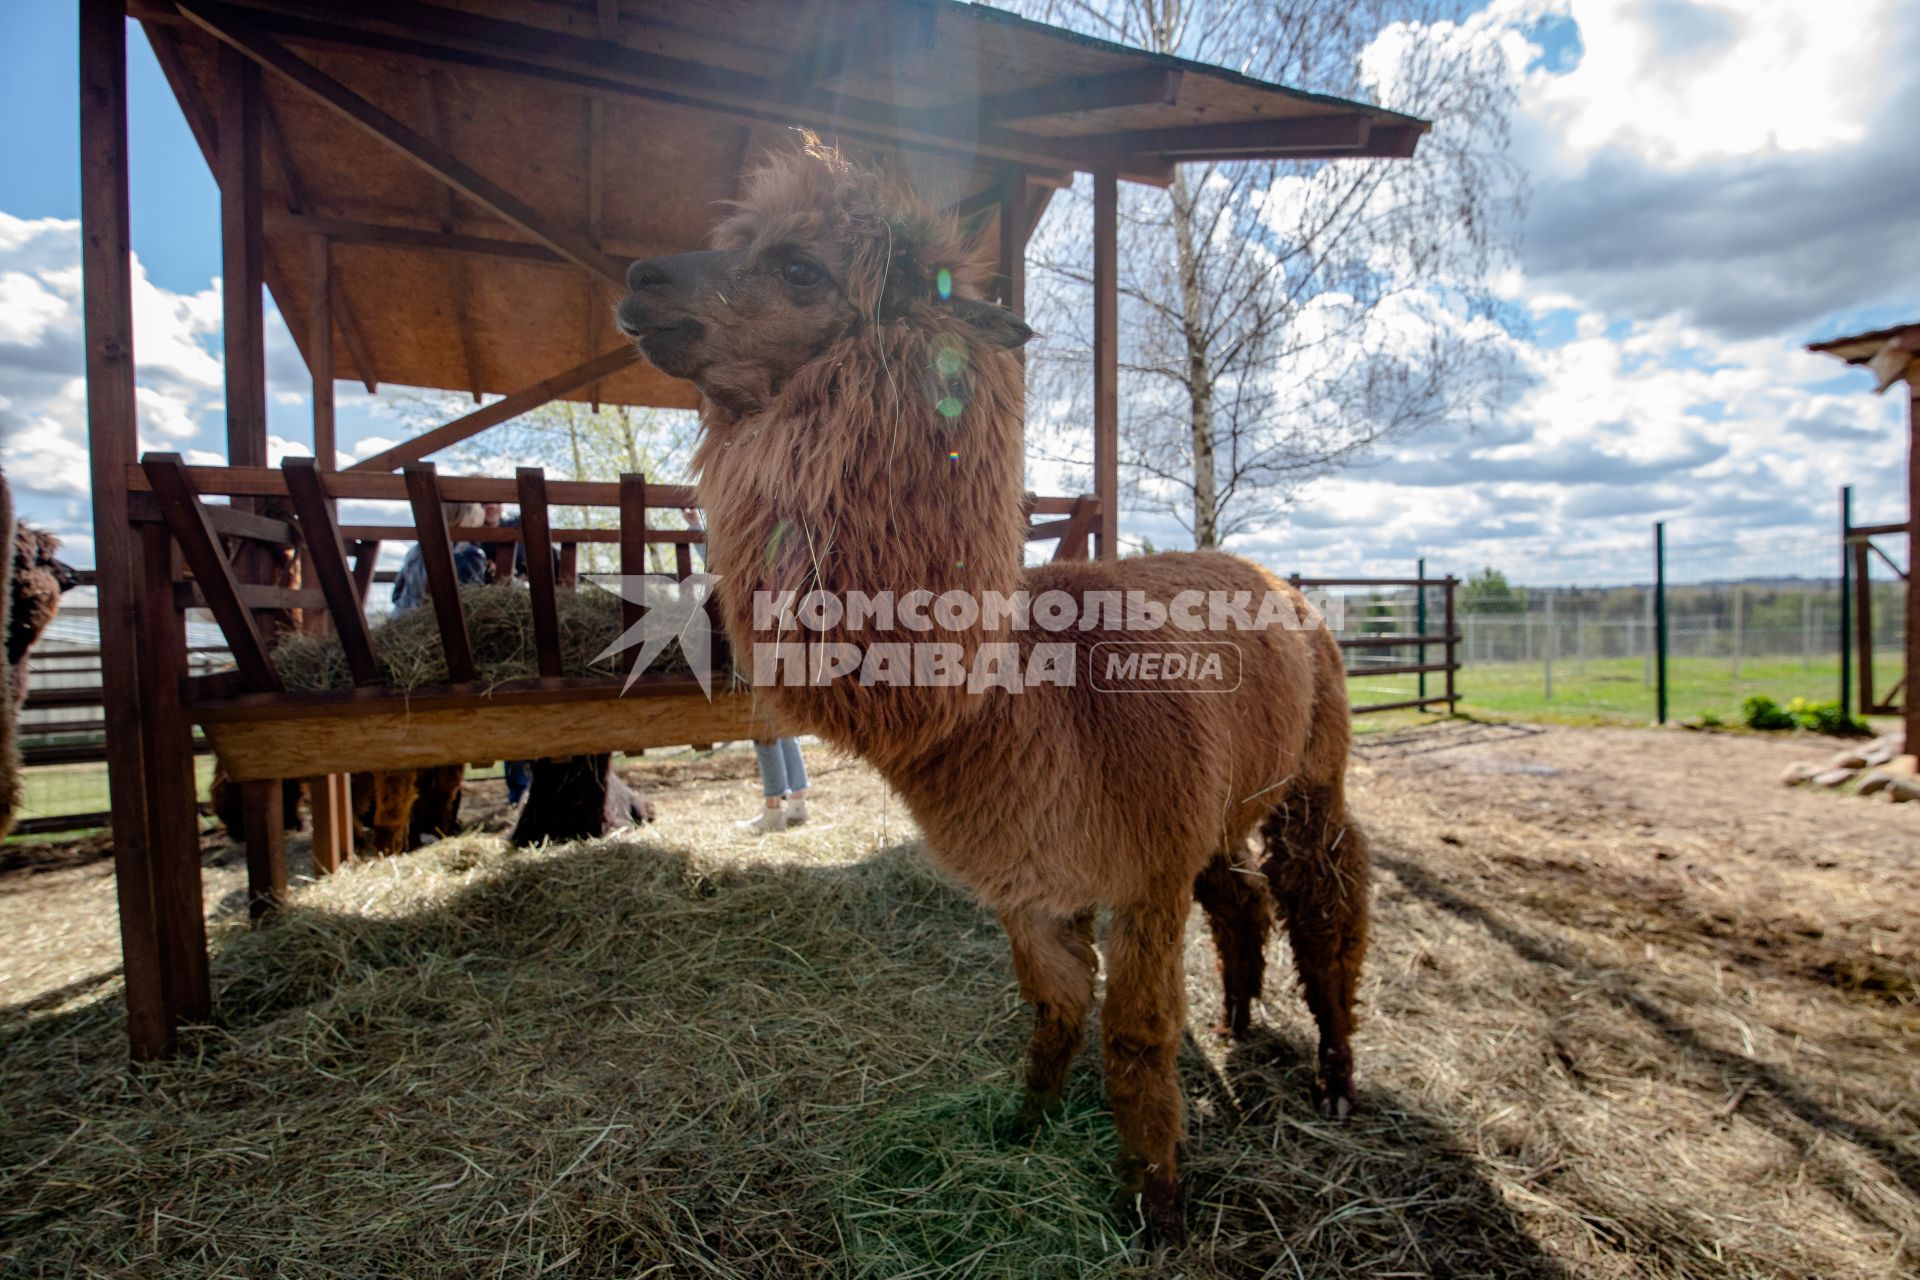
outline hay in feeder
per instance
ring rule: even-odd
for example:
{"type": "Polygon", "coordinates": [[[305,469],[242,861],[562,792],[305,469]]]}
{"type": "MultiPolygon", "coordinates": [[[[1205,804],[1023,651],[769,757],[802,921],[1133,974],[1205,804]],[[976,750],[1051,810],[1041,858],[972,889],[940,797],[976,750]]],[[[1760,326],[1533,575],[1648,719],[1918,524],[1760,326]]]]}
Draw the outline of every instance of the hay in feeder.
{"type": "MultiPolygon", "coordinates": [[[[488,687],[540,675],[532,620],[531,595],[522,584],[506,582],[463,588],[460,594],[480,684],[488,687]]],[[[564,676],[613,676],[624,672],[623,654],[595,660],[622,633],[621,598],[611,591],[591,586],[555,592],[564,676]]],[[[392,617],[370,628],[372,643],[384,683],[395,689],[410,690],[449,683],[450,678],[433,609],[425,607],[392,617]]],[[[288,635],[274,650],[273,661],[288,691],[313,692],[351,689],[354,683],[337,633],[288,635]]],[[[677,643],[670,643],[648,666],[650,672],[686,671],[688,667],[677,643]]]]}

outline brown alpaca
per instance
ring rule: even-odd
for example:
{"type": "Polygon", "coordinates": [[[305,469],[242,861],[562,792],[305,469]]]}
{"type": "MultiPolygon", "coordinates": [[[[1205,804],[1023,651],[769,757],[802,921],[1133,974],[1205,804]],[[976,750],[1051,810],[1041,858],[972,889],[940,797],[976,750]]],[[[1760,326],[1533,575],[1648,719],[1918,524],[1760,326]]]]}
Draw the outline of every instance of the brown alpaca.
{"type": "Polygon", "coordinates": [[[0,713],[0,837],[10,831],[17,816],[21,786],[21,769],[17,744],[18,715],[28,695],[29,677],[28,654],[58,613],[62,594],[79,583],[78,573],[55,556],[61,541],[56,535],[12,522],[11,493],[0,476],[0,531],[12,553],[6,601],[0,608],[0,634],[5,634],[4,666],[1,670],[0,698],[5,704],[0,713]]]}
{"type": "MultiPolygon", "coordinates": [[[[1057,633],[1010,627],[1004,617],[938,633],[881,638],[951,642],[966,668],[987,644],[1014,644],[1023,670],[1040,642],[1070,644],[1078,678],[1022,689],[872,685],[848,678],[766,689],[786,723],[863,755],[906,800],[935,862],[996,909],[1008,933],[1022,996],[1036,1008],[1023,1117],[1031,1122],[1056,1108],[1094,996],[1094,912],[1110,909],[1102,1038],[1126,1192],[1140,1194],[1150,1230],[1168,1242],[1184,1237],[1175,1160],[1184,1114],[1175,1061],[1184,1023],[1182,936],[1196,891],[1218,942],[1230,1031],[1244,1033],[1259,987],[1271,906],[1245,855],[1256,826],[1265,842],[1261,867],[1287,922],[1305,994],[1321,1030],[1319,1096],[1328,1115],[1345,1116],[1352,1102],[1350,1041],[1354,994],[1367,934],[1367,852],[1343,798],[1349,729],[1342,656],[1325,628],[1165,633],[1236,645],[1244,674],[1236,692],[1109,694],[1093,688],[1095,644],[1155,637],[1109,624],[1057,633]]],[[[988,271],[977,250],[901,185],[813,144],[758,171],[739,210],[716,230],[711,251],[635,262],[617,320],[653,363],[703,389],[703,434],[695,459],[721,610],[737,654],[750,655],[756,642],[869,643],[875,634],[839,625],[797,635],[756,624],[754,592],[995,592],[1137,593],[1163,606],[1184,590],[1272,593],[1302,609],[1298,596],[1259,567],[1222,553],[1177,554],[1023,568],[1023,373],[1012,351],[1031,334],[1015,316],[980,300],[988,271]]]]}

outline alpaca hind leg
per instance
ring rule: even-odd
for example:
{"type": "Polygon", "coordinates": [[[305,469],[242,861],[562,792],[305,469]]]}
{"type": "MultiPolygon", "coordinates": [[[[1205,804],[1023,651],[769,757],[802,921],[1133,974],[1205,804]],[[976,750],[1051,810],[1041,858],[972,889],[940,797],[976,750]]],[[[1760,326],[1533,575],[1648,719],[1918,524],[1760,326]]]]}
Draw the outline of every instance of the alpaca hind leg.
{"type": "Polygon", "coordinates": [[[1319,1031],[1316,1095],[1324,1116],[1345,1119],[1354,1106],[1352,1037],[1357,986],[1369,939],[1370,866],[1366,836],[1340,803],[1302,809],[1296,800],[1293,812],[1277,811],[1267,822],[1269,879],[1283,914],[1303,993],[1319,1031]]]}
{"type": "Polygon", "coordinates": [[[1270,896],[1257,872],[1242,869],[1232,852],[1221,852],[1213,858],[1195,881],[1195,896],[1203,907],[1216,949],[1223,990],[1223,1008],[1215,1033],[1241,1039],[1250,1032],[1252,1003],[1262,995],[1266,945],[1274,921],[1270,896]]]}
{"type": "Polygon", "coordinates": [[[1107,938],[1108,988],[1101,1016],[1108,1093],[1121,1148],[1119,1167],[1122,1196],[1139,1198],[1149,1234],[1160,1243],[1179,1244],[1185,1240],[1175,1152],[1183,1133],[1184,1107],[1177,1071],[1178,1042],[1185,1022],[1182,943],[1189,900],[1184,890],[1164,900],[1132,905],[1116,912],[1107,938]]]}
{"type": "Polygon", "coordinates": [[[1092,1003],[1097,956],[1093,943],[1091,910],[1067,919],[1027,909],[1002,913],[1002,921],[1009,938],[1022,999],[1034,1007],[1035,1022],[1029,1046],[1025,1096],[1018,1121],[1020,1131],[1027,1131],[1058,1110],[1069,1067],[1084,1043],[1086,1019],[1092,1003]]]}

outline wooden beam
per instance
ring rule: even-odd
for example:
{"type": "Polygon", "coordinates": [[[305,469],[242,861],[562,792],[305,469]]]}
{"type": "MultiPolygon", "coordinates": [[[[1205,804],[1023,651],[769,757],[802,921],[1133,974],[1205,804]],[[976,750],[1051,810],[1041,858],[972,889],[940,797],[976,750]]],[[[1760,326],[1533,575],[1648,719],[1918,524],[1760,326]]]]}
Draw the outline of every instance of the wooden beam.
{"type": "Polygon", "coordinates": [[[322,236],[309,237],[309,287],[308,362],[312,385],[313,433],[314,455],[323,470],[334,470],[337,466],[336,422],[335,418],[333,291],[329,244],[322,236]]]}
{"type": "MultiPolygon", "coordinates": [[[[1171,164],[1157,157],[1131,155],[1077,138],[1050,138],[990,126],[963,136],[926,131],[903,120],[896,105],[817,88],[790,92],[776,80],[745,75],[736,70],[410,0],[336,0],[323,18],[309,16],[312,8],[283,0],[258,0],[246,10],[212,0],[184,0],[178,7],[189,19],[217,33],[238,32],[291,58],[268,34],[440,60],[563,84],[583,93],[648,98],[751,123],[806,127],[886,146],[924,151],[971,164],[973,158],[1079,170],[1110,166],[1130,180],[1165,186],[1171,179],[1171,164]]],[[[311,65],[292,57],[297,66],[312,71],[311,65]]]]}
{"type": "Polygon", "coordinates": [[[1095,491],[1100,505],[1095,555],[1102,559],[1118,558],[1118,454],[1117,180],[1112,169],[1094,174],[1093,279],[1094,471],[1095,491]]]}
{"type": "Polygon", "coordinates": [[[1368,145],[1374,125],[1370,117],[1356,113],[1189,125],[1099,135],[1105,145],[1179,160],[1189,156],[1245,153],[1251,158],[1263,156],[1282,157],[1295,152],[1361,153],[1368,145]]]}
{"type": "Polygon", "coordinates": [[[1177,69],[1142,67],[1109,74],[1088,76],[981,98],[966,99],[951,105],[910,114],[916,126],[932,132],[963,133],[1001,122],[1097,112],[1110,109],[1146,105],[1175,105],[1184,73],[1177,69]]]}
{"type": "MultiPolygon", "coordinates": [[[[645,475],[625,473],[619,479],[619,518],[620,548],[619,573],[630,580],[649,572],[646,561],[647,485],[645,475]]],[[[621,623],[623,632],[641,619],[643,612],[642,604],[622,596],[621,623]]],[[[639,651],[636,645],[628,662],[636,660],[639,651]]]]}
{"type": "Polygon", "coordinates": [[[150,452],[141,463],[166,522],[226,638],[244,680],[254,690],[277,692],[283,687],[242,596],[239,582],[178,454],[150,452]]]}
{"type": "Polygon", "coordinates": [[[635,350],[624,345],[559,373],[385,451],[348,467],[349,472],[391,471],[529,411],[557,397],[628,367],[637,357],[635,350]]]}
{"type": "Polygon", "coordinates": [[[252,780],[238,783],[241,789],[244,842],[248,872],[248,903],[250,919],[257,925],[272,917],[285,903],[289,889],[287,868],[282,789],[278,781],[252,780]]]}
{"type": "Polygon", "coordinates": [[[374,578],[381,544],[379,540],[361,540],[356,542],[354,554],[353,577],[356,595],[363,610],[374,578]]]}
{"type": "Polygon", "coordinates": [[[347,563],[346,552],[318,467],[312,459],[288,458],[281,464],[295,512],[301,524],[306,548],[355,684],[365,686],[379,683],[380,675],[363,609],[362,599],[347,563]]]}
{"type": "Polygon", "coordinates": [[[1026,274],[1025,248],[1029,191],[1024,172],[1017,170],[1006,179],[1006,191],[999,210],[999,270],[1001,303],[1018,316],[1025,316],[1026,274]]]}
{"type": "Polygon", "coordinates": [[[182,11],[200,27],[260,65],[279,73],[351,124],[582,267],[624,290],[623,268],[593,247],[585,237],[557,225],[546,215],[471,168],[433,140],[415,130],[246,23],[226,15],[226,6],[195,4],[182,6],[182,11]],[[221,12],[219,20],[209,15],[221,12]]]}
{"type": "Polygon", "coordinates": [[[541,676],[557,677],[563,674],[564,664],[557,610],[555,566],[549,531],[549,516],[544,471],[537,467],[520,467],[516,473],[520,495],[519,508],[538,670],[541,676]]]}
{"type": "Polygon", "coordinates": [[[477,680],[477,676],[443,502],[436,483],[435,469],[432,463],[414,462],[405,466],[404,474],[423,563],[451,683],[462,684],[477,680]]]}
{"type": "Polygon", "coordinates": [[[86,401],[100,643],[101,701],[107,719],[105,746],[130,1053],[135,1062],[157,1058],[172,1049],[177,1028],[163,986],[146,759],[141,710],[142,647],[138,638],[143,558],[128,519],[128,486],[137,448],[127,116],[126,21],[123,0],[79,0],[79,157],[86,401]]]}
{"type": "Polygon", "coordinates": [[[644,681],[623,698],[620,684],[601,681],[583,697],[558,701],[547,694],[522,702],[501,695],[464,698],[454,695],[387,696],[359,700],[350,714],[205,719],[205,731],[235,780],[303,775],[315,769],[341,773],[364,769],[411,769],[463,761],[513,759],[533,742],[555,757],[609,750],[771,737],[780,732],[765,701],[747,692],[717,691],[710,701],[689,678],[674,681],[671,692],[643,698],[644,681]]]}
{"type": "Polygon", "coordinates": [[[181,683],[188,671],[184,621],[171,599],[174,562],[172,540],[166,528],[155,524],[142,530],[142,623],[139,639],[144,667],[140,727],[145,735],[152,878],[163,989],[173,1025],[207,1023],[212,1009],[203,897],[193,730],[181,697],[181,683]]]}
{"type": "Polygon", "coordinates": [[[351,807],[349,774],[316,775],[305,780],[313,826],[312,852],[316,873],[323,875],[336,873],[351,854],[351,807]]]}
{"type": "Polygon", "coordinates": [[[267,457],[263,274],[261,95],[260,68],[232,50],[223,48],[219,57],[220,147],[217,177],[221,195],[221,211],[227,444],[232,465],[265,465],[267,457]]]}
{"type": "Polygon", "coordinates": [[[1099,501],[1094,495],[1082,495],[1075,503],[1074,511],[1064,520],[1060,522],[1059,537],[1053,560],[1083,560],[1087,559],[1089,537],[1098,521],[1099,501]]]}
{"type": "MultiPolygon", "coordinates": [[[[187,473],[197,492],[208,495],[285,496],[288,492],[284,474],[277,468],[187,467],[187,473]]],[[[409,497],[401,475],[344,470],[325,476],[327,492],[332,499],[399,501],[409,497]]],[[[442,496],[450,502],[515,502],[518,493],[514,479],[451,475],[440,480],[442,496]]],[[[550,502],[558,506],[619,506],[620,496],[618,482],[548,481],[550,502]]],[[[699,500],[691,485],[649,484],[646,498],[652,509],[674,509],[696,506],[699,500]]],[[[1034,513],[1064,515],[1072,508],[1071,498],[1035,497],[1034,513]]],[[[149,493],[152,487],[145,470],[135,464],[126,470],[128,488],[137,493],[149,493]]]]}
{"type": "Polygon", "coordinates": [[[1920,507],[1920,372],[1910,363],[1906,373],[1909,402],[1908,517],[1909,572],[1906,593],[1905,648],[1905,673],[1902,703],[1907,754],[1920,752],[1920,549],[1920,507]]]}

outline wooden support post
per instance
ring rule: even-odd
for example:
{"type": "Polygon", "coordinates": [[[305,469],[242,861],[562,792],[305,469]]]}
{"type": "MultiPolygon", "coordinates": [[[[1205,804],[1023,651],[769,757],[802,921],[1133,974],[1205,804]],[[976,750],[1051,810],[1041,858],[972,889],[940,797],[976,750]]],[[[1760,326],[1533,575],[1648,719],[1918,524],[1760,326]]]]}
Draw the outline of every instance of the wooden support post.
{"type": "Polygon", "coordinates": [[[1457,581],[1454,575],[1450,574],[1444,579],[1444,613],[1443,622],[1446,645],[1445,697],[1449,715],[1456,712],[1456,676],[1459,666],[1455,620],[1457,581]]]}
{"type": "Polygon", "coordinates": [[[191,484],[183,460],[176,454],[150,454],[141,462],[164,518],[228,642],[241,674],[253,692],[279,691],[283,688],[240,589],[240,582],[220,546],[217,535],[191,484]]]}
{"type": "Polygon", "coordinates": [[[578,555],[579,543],[572,541],[561,543],[558,580],[558,585],[571,589],[577,587],[578,575],[578,555]]]}
{"type": "Polygon", "coordinates": [[[244,836],[248,874],[249,917],[257,924],[272,916],[285,903],[288,887],[281,781],[276,780],[255,780],[241,783],[244,836]]]}
{"type": "MultiPolygon", "coordinates": [[[[646,480],[643,474],[623,473],[619,480],[620,562],[619,572],[624,578],[635,579],[647,573],[645,536],[647,529],[646,480]]],[[[641,605],[623,595],[622,614],[623,631],[639,621],[644,611],[641,605]]],[[[637,645],[632,651],[636,659],[639,651],[637,645]]]]}
{"type": "Polygon", "coordinates": [[[140,698],[141,651],[137,636],[138,561],[128,509],[127,473],[137,449],[132,310],[126,64],[126,20],[123,0],[81,0],[79,8],[79,129],[86,389],[107,766],[130,1049],[134,1061],[153,1059],[171,1050],[176,1028],[163,992],[148,822],[149,810],[140,698]]]}
{"type": "Polygon", "coordinates": [[[517,472],[522,541],[526,558],[531,613],[539,674],[545,677],[559,677],[565,671],[557,611],[555,568],[551,542],[544,470],[537,467],[521,467],[517,472]]]}
{"type": "Polygon", "coordinates": [[[1053,559],[1058,561],[1087,559],[1089,537],[1097,525],[1100,505],[1098,499],[1091,495],[1082,495],[1077,498],[1060,534],[1053,559]]]}
{"type": "Polygon", "coordinates": [[[312,854],[316,870],[319,874],[331,874],[338,871],[351,854],[351,811],[348,774],[317,775],[306,780],[313,825],[312,854]]]}
{"type": "Polygon", "coordinates": [[[1024,169],[1016,168],[1006,178],[1006,188],[999,209],[999,271],[1001,278],[1001,302],[1016,315],[1025,317],[1026,276],[1025,249],[1027,241],[1029,190],[1024,169]]]}
{"type": "Polygon", "coordinates": [[[1095,554],[1102,559],[1117,558],[1119,553],[1117,529],[1118,495],[1117,179],[1113,170],[1107,169],[1094,173],[1094,248],[1093,279],[1094,309],[1093,359],[1094,371],[1094,487],[1100,504],[1095,554]]]}
{"type": "Polygon", "coordinates": [[[220,138],[218,182],[221,194],[221,215],[227,435],[230,466],[258,466],[266,464],[266,406],[263,281],[264,237],[262,225],[261,146],[262,101],[259,66],[235,50],[220,47],[220,138]]]}
{"type": "Polygon", "coordinates": [[[323,237],[314,235],[309,241],[310,263],[308,345],[307,358],[312,382],[314,454],[320,470],[331,471],[337,468],[332,294],[333,290],[329,242],[323,237]]]}
{"type": "Polygon", "coordinates": [[[405,481],[418,535],[418,541],[451,683],[460,684],[476,680],[478,674],[472,653],[445,510],[440,498],[434,467],[431,463],[410,463],[405,469],[405,481]]]}
{"type": "Polygon", "coordinates": [[[1875,669],[1872,632],[1870,571],[1871,565],[1868,539],[1862,538],[1852,543],[1853,568],[1855,644],[1859,659],[1858,682],[1863,716],[1876,705],[1875,684],[1875,669]]]}
{"type": "Polygon", "coordinates": [[[355,546],[353,574],[355,591],[363,609],[370,592],[374,577],[381,544],[378,540],[358,541],[355,546]]]}
{"type": "Polygon", "coordinates": [[[677,581],[685,582],[692,572],[692,556],[690,543],[676,543],[674,548],[675,560],[675,576],[677,581]]]}
{"type": "Polygon", "coordinates": [[[1908,505],[1907,523],[1909,552],[1906,590],[1905,669],[1902,703],[1907,753],[1920,752],[1920,371],[1910,365],[1908,370],[1909,414],[1908,505]]]}
{"type": "Polygon", "coordinates": [[[152,877],[162,986],[172,1027],[207,1022],[212,1009],[205,928],[192,726],[181,697],[181,683],[188,672],[184,622],[173,601],[173,543],[165,525],[149,524],[142,529],[142,624],[139,635],[143,661],[141,723],[147,738],[146,764],[152,877]]]}
{"type": "Polygon", "coordinates": [[[305,548],[356,685],[365,686],[379,683],[378,667],[364,613],[363,602],[347,564],[345,549],[315,459],[287,458],[281,463],[291,500],[300,523],[305,548]]]}

